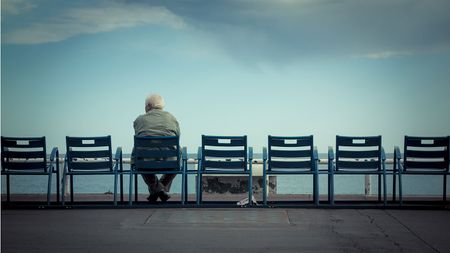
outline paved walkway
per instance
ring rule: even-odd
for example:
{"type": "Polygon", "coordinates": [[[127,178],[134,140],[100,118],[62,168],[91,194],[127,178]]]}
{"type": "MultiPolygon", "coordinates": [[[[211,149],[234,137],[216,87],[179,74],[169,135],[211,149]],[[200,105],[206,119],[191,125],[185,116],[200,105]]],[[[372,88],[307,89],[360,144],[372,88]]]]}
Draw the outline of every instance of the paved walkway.
{"type": "Polygon", "coordinates": [[[450,212],[443,210],[385,210],[363,209],[257,209],[248,208],[216,209],[174,209],[80,209],[58,210],[2,210],[1,230],[2,234],[1,249],[2,253],[17,252],[154,252],[207,252],[211,253],[228,252],[405,252],[450,252],[450,212]]]}

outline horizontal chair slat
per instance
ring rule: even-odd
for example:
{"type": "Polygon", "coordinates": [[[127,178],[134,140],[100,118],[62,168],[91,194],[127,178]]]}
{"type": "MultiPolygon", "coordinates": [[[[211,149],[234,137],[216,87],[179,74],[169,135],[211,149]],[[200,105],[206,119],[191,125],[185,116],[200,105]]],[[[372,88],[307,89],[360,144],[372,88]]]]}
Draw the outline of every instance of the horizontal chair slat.
{"type": "Polygon", "coordinates": [[[155,149],[151,150],[139,148],[136,148],[135,151],[135,155],[136,159],[143,158],[163,158],[161,159],[172,157],[177,157],[179,153],[179,151],[175,149],[165,150],[155,149]]]}
{"type": "Polygon", "coordinates": [[[239,157],[246,157],[246,151],[244,150],[215,150],[205,149],[204,152],[204,156],[207,157],[221,157],[223,158],[230,157],[234,158],[239,157]]]}
{"type": "Polygon", "coordinates": [[[283,168],[295,168],[304,169],[311,168],[313,164],[312,165],[312,161],[300,161],[296,162],[292,161],[270,161],[269,163],[269,167],[270,169],[283,168]]]}
{"type": "Polygon", "coordinates": [[[242,168],[242,169],[246,168],[246,162],[244,161],[204,161],[203,163],[203,167],[208,168],[216,168],[231,169],[235,169],[242,168]]]}
{"type": "Polygon", "coordinates": [[[4,162],[3,165],[3,169],[22,170],[37,170],[41,169],[43,170],[47,167],[46,162],[4,162]]]}
{"type": "Polygon", "coordinates": [[[135,164],[135,170],[147,170],[166,169],[180,169],[180,166],[178,161],[149,161],[137,160],[135,164]]]}
{"type": "Polygon", "coordinates": [[[178,146],[179,140],[178,138],[174,137],[166,138],[162,138],[140,137],[136,137],[134,141],[134,146],[137,147],[146,147],[151,148],[160,147],[158,148],[167,147],[173,147],[178,146]]]}
{"type": "Polygon", "coordinates": [[[93,170],[91,171],[100,170],[111,169],[111,167],[112,163],[109,161],[100,161],[102,162],[96,161],[88,162],[69,162],[69,170],[93,170]]]}
{"type": "Polygon", "coordinates": [[[3,138],[2,141],[2,146],[4,147],[17,148],[33,148],[44,147],[45,145],[45,139],[43,138],[31,139],[23,138],[11,139],[3,138]]]}
{"type": "Polygon", "coordinates": [[[405,157],[418,158],[444,158],[448,157],[448,151],[423,151],[411,150],[407,150],[405,154],[405,157]]]}
{"type": "Polygon", "coordinates": [[[286,138],[281,139],[273,138],[271,139],[269,139],[269,144],[270,146],[283,147],[297,147],[312,146],[312,139],[308,138],[300,138],[296,139],[286,138]]]}
{"type": "Polygon", "coordinates": [[[448,167],[448,163],[444,161],[427,162],[417,161],[405,161],[405,167],[404,165],[405,170],[412,169],[447,169],[448,167]]]}
{"type": "Polygon", "coordinates": [[[381,144],[381,138],[380,136],[366,137],[353,137],[337,136],[337,145],[340,146],[346,146],[363,147],[376,146],[380,146],[381,144]]]}
{"type": "Polygon", "coordinates": [[[42,158],[44,159],[46,155],[44,151],[30,151],[26,152],[14,151],[5,151],[1,153],[3,153],[3,157],[6,158],[22,158],[27,159],[38,158],[42,158]]]}
{"type": "Polygon", "coordinates": [[[112,153],[108,150],[101,150],[97,151],[70,151],[68,155],[69,155],[70,158],[98,158],[111,157],[112,155],[112,153]]]}
{"type": "Polygon", "coordinates": [[[312,150],[270,150],[269,152],[269,156],[272,157],[282,157],[286,158],[303,157],[312,157],[312,150]]]}
{"type": "Polygon", "coordinates": [[[246,144],[246,140],[243,138],[239,138],[235,139],[231,138],[220,138],[204,137],[202,141],[203,145],[206,146],[219,146],[224,147],[241,146],[245,146],[246,144]]]}
{"type": "Polygon", "coordinates": [[[346,158],[370,158],[379,157],[381,156],[381,152],[377,150],[365,151],[355,151],[339,150],[336,155],[337,157],[346,158]]]}
{"type": "Polygon", "coordinates": [[[72,147],[96,147],[111,146],[111,139],[110,135],[105,137],[66,137],[66,140],[67,146],[72,147]]]}
{"type": "Polygon", "coordinates": [[[406,136],[405,139],[405,144],[406,146],[415,147],[448,147],[449,143],[449,141],[448,137],[440,137],[436,138],[430,137],[410,137],[406,136]]]}
{"type": "Polygon", "coordinates": [[[336,164],[336,168],[339,169],[378,169],[380,166],[380,162],[378,161],[337,161],[336,164]]]}

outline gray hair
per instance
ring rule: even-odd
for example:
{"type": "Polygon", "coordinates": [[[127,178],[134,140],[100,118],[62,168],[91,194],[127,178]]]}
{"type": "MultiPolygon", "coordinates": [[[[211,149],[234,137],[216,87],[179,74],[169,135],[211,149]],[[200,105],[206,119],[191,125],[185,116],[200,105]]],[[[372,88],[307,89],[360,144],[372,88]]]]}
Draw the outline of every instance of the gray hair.
{"type": "Polygon", "coordinates": [[[153,109],[163,109],[165,105],[165,103],[163,97],[158,94],[151,94],[146,98],[145,103],[146,107],[148,105],[153,109]]]}

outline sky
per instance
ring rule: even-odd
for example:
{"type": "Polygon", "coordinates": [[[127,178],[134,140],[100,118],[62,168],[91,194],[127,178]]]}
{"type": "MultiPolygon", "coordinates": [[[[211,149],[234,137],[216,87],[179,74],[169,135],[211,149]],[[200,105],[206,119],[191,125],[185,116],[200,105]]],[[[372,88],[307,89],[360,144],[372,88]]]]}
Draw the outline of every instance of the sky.
{"type": "Polygon", "coordinates": [[[167,110],[178,119],[181,129],[181,146],[188,146],[188,152],[195,153],[200,143],[202,134],[223,135],[247,135],[249,144],[258,152],[267,144],[267,135],[295,136],[312,135],[320,153],[326,153],[328,146],[335,146],[335,135],[383,135],[383,147],[390,153],[395,146],[402,146],[404,135],[429,136],[450,136],[450,0],[383,0],[373,1],[351,0],[184,0],[164,1],[90,0],[68,1],[46,0],[1,0],[1,136],[46,136],[48,148],[56,146],[65,154],[65,136],[94,136],[111,135],[114,148],[120,145],[125,153],[130,153],[133,143],[133,120],[143,112],[146,95],[157,92],[165,98],[167,110]]]}

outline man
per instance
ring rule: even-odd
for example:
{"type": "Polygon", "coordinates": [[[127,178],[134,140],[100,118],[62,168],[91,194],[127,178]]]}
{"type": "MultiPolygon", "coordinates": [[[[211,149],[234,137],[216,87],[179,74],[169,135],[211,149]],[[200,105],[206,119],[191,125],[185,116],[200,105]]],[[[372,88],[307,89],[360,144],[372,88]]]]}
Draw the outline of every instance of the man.
{"type": "MultiPolygon", "coordinates": [[[[146,113],[136,118],[134,125],[135,135],[142,136],[179,136],[180,132],[179,125],[175,117],[168,112],[164,111],[163,109],[165,105],[164,99],[158,94],[152,94],[147,97],[145,101],[145,109],[146,113]]],[[[163,203],[171,197],[166,193],[170,191],[171,184],[176,174],[164,174],[159,180],[155,174],[142,174],[143,179],[148,186],[148,188],[150,195],[147,199],[151,202],[157,202],[158,196],[163,203]]]]}

